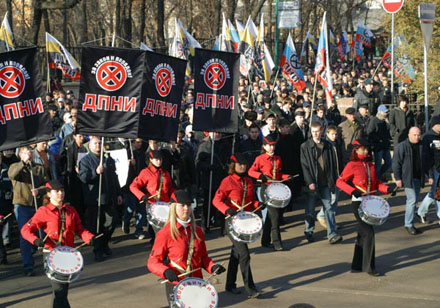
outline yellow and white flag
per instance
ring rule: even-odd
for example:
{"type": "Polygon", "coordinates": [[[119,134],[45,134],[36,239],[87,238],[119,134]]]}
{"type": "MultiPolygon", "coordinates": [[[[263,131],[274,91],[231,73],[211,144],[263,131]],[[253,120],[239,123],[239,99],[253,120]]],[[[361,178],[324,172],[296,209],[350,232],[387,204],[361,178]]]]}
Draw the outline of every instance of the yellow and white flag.
{"type": "Polygon", "coordinates": [[[256,69],[258,74],[268,83],[272,74],[273,69],[275,66],[274,62],[267,46],[264,41],[264,14],[261,14],[261,17],[259,29],[256,42],[256,48],[257,52],[255,62],[256,69]]]}
{"type": "Polygon", "coordinates": [[[73,80],[80,80],[80,66],[78,63],[62,44],[54,37],[47,32],[46,33],[46,50],[48,58],[48,67],[55,69],[60,69],[64,76],[68,77],[73,80]]]}
{"type": "Polygon", "coordinates": [[[15,48],[14,43],[14,39],[12,31],[7,18],[7,12],[6,12],[0,28],[0,52],[4,52],[10,50],[14,50],[15,48]]]}

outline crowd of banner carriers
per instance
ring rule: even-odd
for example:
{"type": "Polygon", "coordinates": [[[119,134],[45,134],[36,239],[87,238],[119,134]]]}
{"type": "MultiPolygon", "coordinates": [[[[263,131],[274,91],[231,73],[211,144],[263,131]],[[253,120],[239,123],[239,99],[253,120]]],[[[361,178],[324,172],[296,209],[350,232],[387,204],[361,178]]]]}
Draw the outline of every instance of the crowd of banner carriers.
{"type": "MultiPolygon", "coordinates": [[[[64,200],[75,208],[87,229],[95,234],[95,261],[102,261],[113,253],[108,244],[115,227],[122,224],[123,233],[130,234],[133,227],[135,237],[141,240],[149,236],[154,242],[155,234],[167,219],[168,213],[153,213],[144,207],[152,201],[132,192],[131,185],[155,159],[161,159],[160,170],[170,175],[170,192],[183,190],[187,192],[205,234],[218,227],[222,235],[228,233],[223,214],[210,203],[227,174],[232,154],[242,153],[251,167],[266,143],[276,142],[275,153],[282,159],[282,173],[294,175],[285,185],[288,189],[288,200],[284,200],[279,220],[283,223],[283,212],[304,195],[305,181],[301,159],[301,145],[313,138],[309,130],[318,122],[322,135],[333,147],[337,156],[338,174],[348,162],[356,139],[365,138],[373,149],[377,178],[388,181],[391,164],[390,149],[406,139],[409,129],[424,123],[409,107],[409,87],[415,73],[410,64],[395,58],[395,103],[391,102],[390,57],[388,50],[381,60],[373,59],[370,49],[373,35],[361,22],[351,45],[346,33],[340,34],[338,43],[328,26],[324,14],[319,42],[308,32],[301,53],[297,54],[292,39],[289,34],[277,72],[264,40],[264,22],[257,28],[249,17],[246,27],[237,22],[237,31],[230,21],[223,21],[223,30],[213,49],[203,49],[176,19],[176,33],[169,56],[155,53],[143,44],[142,50],[95,46],[83,46],[81,66],[54,37],[46,32],[47,65],[54,70],[60,70],[65,77],[80,81],[79,91],[64,90],[62,83],[53,81],[44,90],[36,48],[14,49],[13,36],[5,16],[0,37],[5,52],[0,53],[0,85],[1,175],[0,207],[2,234],[0,241],[0,264],[8,264],[6,248],[19,238],[25,275],[33,275],[33,245],[15,232],[14,217],[20,231],[44,202],[46,191],[62,186],[65,193],[64,200]],[[110,227],[101,227],[110,218],[110,227]],[[313,50],[316,62],[309,55],[313,50]]],[[[166,191],[166,181],[160,172],[160,182],[143,187],[147,192],[155,185],[156,194],[150,193],[154,200],[166,191]]],[[[395,49],[405,45],[405,39],[399,35],[395,49]]],[[[327,218],[320,212],[316,217],[325,227],[327,218]]],[[[48,274],[52,280],[60,274],[53,270],[48,274]]]]}

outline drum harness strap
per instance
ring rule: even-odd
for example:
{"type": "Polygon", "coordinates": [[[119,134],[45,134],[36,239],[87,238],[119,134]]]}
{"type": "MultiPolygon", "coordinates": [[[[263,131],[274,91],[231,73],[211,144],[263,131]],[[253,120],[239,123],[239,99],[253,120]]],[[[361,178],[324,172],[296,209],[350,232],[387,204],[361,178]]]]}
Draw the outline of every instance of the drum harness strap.
{"type": "Polygon", "coordinates": [[[194,249],[194,230],[192,230],[192,226],[189,226],[189,227],[191,231],[190,242],[188,254],[187,263],[186,272],[192,271],[191,270],[191,266],[194,249]]]}
{"type": "Polygon", "coordinates": [[[59,233],[59,237],[57,242],[57,246],[60,246],[62,242],[62,236],[65,229],[65,210],[66,212],[65,208],[61,208],[60,212],[61,224],[59,233]]]}
{"type": "Polygon", "coordinates": [[[155,197],[156,201],[160,201],[161,192],[163,184],[163,173],[164,172],[160,171],[159,178],[159,187],[157,191],[157,196],[155,197]]]}
{"type": "Polygon", "coordinates": [[[371,185],[371,178],[370,169],[368,165],[369,164],[364,162],[365,167],[366,165],[367,175],[367,195],[371,194],[370,193],[371,185]]]}
{"type": "Polygon", "coordinates": [[[275,180],[276,180],[276,168],[277,170],[276,160],[272,157],[273,168],[272,171],[272,179],[275,180]]]}
{"type": "Polygon", "coordinates": [[[245,201],[245,200],[247,193],[247,188],[248,190],[247,183],[243,178],[243,192],[241,206],[244,211],[245,201]]]}

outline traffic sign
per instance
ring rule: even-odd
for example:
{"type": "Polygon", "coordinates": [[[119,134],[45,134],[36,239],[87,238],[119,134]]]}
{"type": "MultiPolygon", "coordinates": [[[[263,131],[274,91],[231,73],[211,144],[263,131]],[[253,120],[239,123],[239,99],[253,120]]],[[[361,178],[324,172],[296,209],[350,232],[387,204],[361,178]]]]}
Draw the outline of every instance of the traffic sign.
{"type": "Polygon", "coordinates": [[[430,42],[432,35],[433,29],[433,25],[435,18],[435,4],[421,3],[418,8],[419,10],[419,15],[421,26],[422,33],[426,49],[429,49],[430,42]]]}
{"type": "Polygon", "coordinates": [[[383,9],[388,13],[392,13],[392,14],[396,13],[402,8],[404,1],[405,0],[381,0],[383,9]]]}

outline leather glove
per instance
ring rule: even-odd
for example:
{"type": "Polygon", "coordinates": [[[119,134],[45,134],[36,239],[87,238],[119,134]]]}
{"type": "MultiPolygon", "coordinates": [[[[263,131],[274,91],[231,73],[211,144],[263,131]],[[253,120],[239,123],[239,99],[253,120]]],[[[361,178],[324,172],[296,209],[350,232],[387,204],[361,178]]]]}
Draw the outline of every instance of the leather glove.
{"type": "Polygon", "coordinates": [[[6,220],[3,216],[0,218],[0,227],[1,227],[5,224],[6,220]]]}
{"type": "Polygon", "coordinates": [[[260,211],[265,209],[266,208],[266,204],[262,202],[259,202],[258,205],[258,207],[260,211]]]}
{"type": "Polygon", "coordinates": [[[259,177],[260,180],[264,183],[266,183],[268,181],[267,177],[263,174],[262,173],[259,177]]]}
{"type": "Polygon", "coordinates": [[[225,267],[223,267],[223,266],[219,264],[216,264],[212,266],[211,271],[213,273],[220,274],[226,271],[225,267]]]}
{"type": "Polygon", "coordinates": [[[38,247],[39,248],[43,248],[44,246],[44,241],[42,239],[38,238],[34,241],[34,245],[38,247]]]}
{"type": "Polygon", "coordinates": [[[165,278],[170,282],[175,282],[179,281],[179,277],[178,279],[177,275],[174,270],[173,270],[169,268],[170,269],[165,270],[164,273],[165,278]]]}
{"type": "Polygon", "coordinates": [[[144,195],[141,200],[143,201],[141,202],[143,202],[147,205],[150,203],[148,202],[149,200],[147,196],[145,195],[144,195]]]}
{"type": "Polygon", "coordinates": [[[229,208],[230,209],[226,210],[226,214],[231,215],[229,216],[233,216],[237,214],[237,211],[235,209],[229,208]]]}
{"type": "Polygon", "coordinates": [[[362,194],[360,191],[356,190],[352,192],[352,196],[357,197],[355,198],[359,198],[363,195],[362,194]]]}
{"type": "Polygon", "coordinates": [[[395,196],[396,194],[396,184],[394,183],[390,183],[392,184],[388,185],[387,192],[389,194],[392,196],[395,196]]]}

